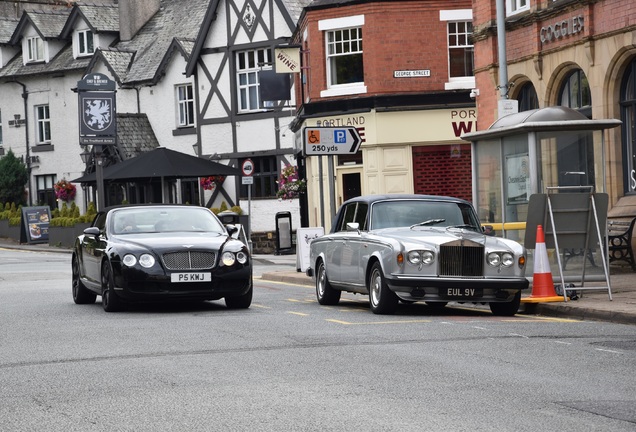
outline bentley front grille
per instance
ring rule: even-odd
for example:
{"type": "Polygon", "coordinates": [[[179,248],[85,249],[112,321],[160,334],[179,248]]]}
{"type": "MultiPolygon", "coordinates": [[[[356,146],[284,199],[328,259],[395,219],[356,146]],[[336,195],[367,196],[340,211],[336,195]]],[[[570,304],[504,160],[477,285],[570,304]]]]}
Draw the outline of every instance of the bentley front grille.
{"type": "Polygon", "coordinates": [[[440,247],[439,266],[439,272],[440,276],[453,277],[479,277],[483,276],[484,257],[484,246],[477,244],[471,243],[468,245],[443,245],[440,247]]]}
{"type": "Polygon", "coordinates": [[[215,266],[216,254],[212,252],[186,251],[167,253],[162,256],[165,267],[170,270],[196,270],[209,269],[215,266]]]}

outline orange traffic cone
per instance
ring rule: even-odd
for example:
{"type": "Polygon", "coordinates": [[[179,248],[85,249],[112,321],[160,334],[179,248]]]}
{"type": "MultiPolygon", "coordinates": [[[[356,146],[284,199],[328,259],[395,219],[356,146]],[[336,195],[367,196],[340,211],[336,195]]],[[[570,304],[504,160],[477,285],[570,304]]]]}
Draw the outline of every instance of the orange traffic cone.
{"type": "Polygon", "coordinates": [[[534,267],[532,289],[532,294],[528,297],[522,298],[522,302],[538,303],[541,302],[555,302],[564,301],[563,296],[557,296],[555,289],[552,275],[549,264],[543,228],[541,225],[537,225],[536,244],[534,259],[534,267]]]}

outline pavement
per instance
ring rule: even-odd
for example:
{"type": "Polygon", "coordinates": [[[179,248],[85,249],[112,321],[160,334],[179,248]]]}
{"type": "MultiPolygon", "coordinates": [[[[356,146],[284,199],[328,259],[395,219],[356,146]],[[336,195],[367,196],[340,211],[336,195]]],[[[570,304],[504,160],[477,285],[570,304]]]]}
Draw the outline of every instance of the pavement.
{"type": "MultiPolygon", "coordinates": [[[[628,266],[610,265],[609,270],[610,277],[611,301],[603,273],[600,274],[603,281],[586,281],[583,285],[582,290],[577,290],[578,298],[566,301],[534,302],[527,302],[523,300],[535,292],[523,294],[520,314],[527,314],[576,319],[581,320],[589,320],[636,325],[636,273],[628,266]]],[[[314,286],[313,280],[297,269],[296,254],[256,254],[252,256],[256,264],[254,278],[270,281],[281,282],[298,285],[314,286]]],[[[45,244],[17,244],[10,239],[0,238],[0,248],[59,253],[71,253],[70,249],[52,246],[45,244]]],[[[555,283],[559,283],[559,275],[553,272],[552,276],[555,283]]],[[[575,282],[575,286],[580,288],[581,284],[575,282]]]]}

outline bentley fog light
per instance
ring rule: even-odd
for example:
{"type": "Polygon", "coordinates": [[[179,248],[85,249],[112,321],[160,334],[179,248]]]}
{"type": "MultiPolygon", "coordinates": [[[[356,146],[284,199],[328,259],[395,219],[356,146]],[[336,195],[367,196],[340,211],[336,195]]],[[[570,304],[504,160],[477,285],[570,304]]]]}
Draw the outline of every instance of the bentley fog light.
{"type": "Polygon", "coordinates": [[[137,260],[135,256],[131,254],[128,254],[124,256],[122,262],[125,266],[129,267],[133,267],[136,264],[137,260]]]}
{"type": "Polygon", "coordinates": [[[152,255],[148,254],[142,254],[139,259],[139,262],[141,266],[145,268],[149,268],[153,266],[155,263],[155,259],[152,255]]]}
{"type": "Polygon", "coordinates": [[[233,266],[236,260],[235,255],[231,252],[224,252],[222,256],[222,263],[226,266],[233,266]]]}

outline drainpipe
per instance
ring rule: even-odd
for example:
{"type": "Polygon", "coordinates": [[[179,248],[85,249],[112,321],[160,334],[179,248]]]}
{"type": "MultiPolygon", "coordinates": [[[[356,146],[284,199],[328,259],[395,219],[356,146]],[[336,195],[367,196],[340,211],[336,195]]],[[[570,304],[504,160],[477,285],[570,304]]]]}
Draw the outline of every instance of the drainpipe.
{"type": "Polygon", "coordinates": [[[14,79],[15,80],[10,81],[22,86],[23,91],[22,95],[24,107],[25,130],[26,150],[26,162],[28,177],[28,202],[29,206],[32,206],[32,199],[33,191],[31,187],[31,169],[30,152],[30,148],[28,126],[28,103],[27,105],[28,94],[25,84],[14,79]]]}

